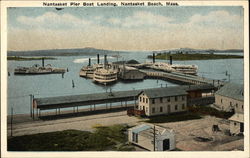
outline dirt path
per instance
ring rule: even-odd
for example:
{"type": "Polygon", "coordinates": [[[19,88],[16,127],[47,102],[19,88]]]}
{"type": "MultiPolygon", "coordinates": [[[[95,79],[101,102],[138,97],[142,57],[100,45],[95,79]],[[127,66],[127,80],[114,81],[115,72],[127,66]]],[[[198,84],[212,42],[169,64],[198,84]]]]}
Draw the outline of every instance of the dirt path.
{"type": "MultiPolygon", "coordinates": [[[[100,125],[109,126],[107,125],[119,124],[123,124],[136,125],[139,120],[139,119],[135,117],[131,117],[127,116],[126,111],[123,111],[119,112],[109,113],[90,115],[86,116],[82,116],[71,118],[67,118],[54,120],[50,120],[42,121],[43,120],[25,122],[21,123],[17,123],[13,125],[13,134],[14,136],[27,135],[31,134],[48,132],[65,130],[70,129],[82,130],[89,131],[93,130],[93,126],[100,125]]],[[[10,133],[10,126],[8,126],[8,136],[10,133]]]]}
{"type": "MultiPolygon", "coordinates": [[[[237,150],[243,150],[243,137],[229,136],[225,135],[224,131],[229,129],[229,125],[227,121],[219,118],[209,116],[205,116],[204,118],[200,119],[167,123],[160,123],[159,125],[166,127],[171,128],[175,131],[176,139],[176,147],[181,150],[190,151],[210,151],[237,150]],[[212,132],[212,125],[219,125],[220,131],[218,132],[212,132]],[[197,137],[210,139],[208,141],[197,141],[197,137]]],[[[127,116],[126,111],[119,111],[115,112],[88,115],[68,118],[52,120],[48,120],[44,121],[40,120],[35,121],[24,119],[30,115],[16,116],[16,118],[27,120],[23,122],[21,121],[13,125],[13,135],[16,136],[26,135],[40,133],[58,131],[70,129],[82,130],[87,131],[93,131],[93,127],[101,125],[107,126],[117,124],[122,124],[135,125],[143,123],[142,121],[147,119],[140,119],[135,117],[131,117],[127,116]]],[[[8,126],[8,135],[10,135],[10,126],[8,126]]]]}

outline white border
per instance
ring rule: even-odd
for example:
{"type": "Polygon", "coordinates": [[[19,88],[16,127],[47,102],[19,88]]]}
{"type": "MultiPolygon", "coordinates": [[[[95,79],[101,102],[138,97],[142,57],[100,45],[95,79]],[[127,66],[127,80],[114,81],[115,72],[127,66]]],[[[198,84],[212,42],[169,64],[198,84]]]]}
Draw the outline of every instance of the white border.
{"type": "MultiPolygon", "coordinates": [[[[174,152],[113,152],[7,152],[7,115],[6,117],[7,111],[7,60],[6,56],[7,50],[7,7],[43,7],[43,2],[73,2],[71,1],[10,1],[1,1],[1,151],[2,157],[58,157],[62,158],[67,157],[169,157],[167,158],[176,157],[187,157],[185,158],[194,157],[205,157],[225,157],[230,158],[249,157],[249,23],[248,19],[249,15],[248,8],[248,1],[173,1],[182,6],[189,6],[193,5],[198,6],[243,6],[244,10],[244,105],[245,113],[244,118],[245,124],[244,151],[228,151],[204,152],[206,151],[198,152],[186,152],[182,151],[174,152]]],[[[87,2],[92,2],[96,3],[97,1],[84,1],[87,2]]],[[[135,1],[138,2],[150,2],[148,1],[135,1]]],[[[164,3],[168,1],[156,1],[164,3]]],[[[72,1],[75,2],[84,2],[82,1],[72,1]]],[[[124,2],[132,2],[130,1],[121,1],[124,2]]],[[[112,0],[108,2],[114,2],[116,2],[112,0]]],[[[100,2],[106,2],[108,1],[98,1],[100,2]]]]}

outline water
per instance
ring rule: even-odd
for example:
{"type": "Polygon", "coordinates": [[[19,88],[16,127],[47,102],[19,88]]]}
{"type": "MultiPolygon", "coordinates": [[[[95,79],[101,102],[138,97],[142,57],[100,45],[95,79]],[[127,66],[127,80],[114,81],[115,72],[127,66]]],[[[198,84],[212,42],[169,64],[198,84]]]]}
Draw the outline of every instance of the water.
{"type": "MultiPolygon", "coordinates": [[[[70,95],[94,93],[99,93],[109,91],[111,87],[113,91],[128,90],[159,87],[167,85],[168,86],[176,86],[176,84],[161,80],[149,79],[137,82],[129,83],[118,82],[113,85],[105,87],[92,83],[92,80],[79,77],[79,72],[82,66],[88,64],[88,58],[92,58],[92,63],[96,63],[96,58],[93,56],[69,56],[65,57],[59,56],[61,57],[54,57],[58,60],[45,60],[45,65],[50,64],[55,67],[69,68],[69,72],[65,73],[63,79],[61,74],[35,75],[26,76],[14,75],[14,69],[18,66],[31,66],[35,64],[41,64],[41,61],[8,61],[8,70],[11,74],[8,78],[8,115],[12,106],[15,114],[22,114],[29,113],[30,103],[29,95],[32,94],[37,98],[70,95]],[[75,87],[72,87],[72,80],[74,81],[75,87]]],[[[174,64],[195,64],[199,66],[198,75],[209,78],[229,80],[228,76],[225,75],[226,71],[230,74],[230,81],[243,84],[243,59],[224,59],[222,60],[205,60],[183,61],[173,61],[174,64]]],[[[119,53],[123,57],[118,60],[127,60],[134,59],[140,62],[152,61],[146,57],[152,53],[150,52],[131,52],[129,53],[119,53]]],[[[117,58],[112,57],[109,55],[108,62],[117,61],[117,58]]],[[[158,61],[167,62],[166,60],[156,60],[158,61]]]]}

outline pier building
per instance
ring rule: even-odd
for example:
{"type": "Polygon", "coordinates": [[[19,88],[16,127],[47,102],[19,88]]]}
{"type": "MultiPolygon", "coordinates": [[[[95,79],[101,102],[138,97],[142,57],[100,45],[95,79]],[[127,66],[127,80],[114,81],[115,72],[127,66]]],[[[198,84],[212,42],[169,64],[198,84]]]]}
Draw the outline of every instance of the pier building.
{"type": "Polygon", "coordinates": [[[136,68],[127,66],[122,67],[120,68],[120,72],[118,77],[123,80],[143,80],[145,78],[146,74],[143,72],[142,72],[136,68]]]}
{"type": "MultiPolygon", "coordinates": [[[[115,106],[113,103],[120,103],[120,108],[124,109],[128,109],[132,107],[134,109],[138,109],[138,103],[140,99],[137,97],[144,92],[155,93],[153,92],[162,91],[162,96],[166,92],[170,96],[177,96],[173,93],[181,94],[185,95],[184,100],[184,106],[190,105],[195,102],[196,106],[199,103],[213,103],[213,100],[211,100],[211,97],[205,96],[202,94],[210,93],[214,91],[215,87],[209,84],[205,84],[203,85],[193,85],[179,86],[169,87],[155,88],[135,90],[107,92],[102,93],[86,94],[74,95],[66,96],[50,97],[38,98],[34,98],[31,102],[31,114],[33,118],[37,117],[41,117],[41,112],[45,110],[55,110],[55,115],[60,115],[60,110],[66,108],[72,108],[74,113],[78,113],[78,107],[89,107],[88,111],[94,111],[98,110],[97,105],[102,104],[106,104],[102,110],[106,110],[111,109],[115,106]]],[[[181,104],[178,104],[177,110],[172,110],[172,112],[179,111],[178,109],[181,108],[180,111],[184,111],[181,104]]],[[[173,104],[176,103],[175,99],[173,104]]],[[[167,96],[163,96],[166,99],[167,96]]],[[[179,100],[180,98],[176,99],[179,100]]],[[[162,109],[157,109],[160,110],[162,109]]]]}
{"type": "Polygon", "coordinates": [[[244,114],[240,113],[235,113],[233,116],[228,119],[230,122],[230,133],[233,135],[237,135],[242,133],[243,135],[244,129],[244,114]]]}
{"type": "Polygon", "coordinates": [[[176,143],[175,134],[173,130],[172,129],[160,126],[156,126],[149,124],[142,124],[129,129],[128,130],[128,138],[129,142],[130,142],[137,145],[150,151],[163,151],[174,150],[176,146],[175,147],[176,143]]]}
{"type": "Polygon", "coordinates": [[[236,135],[244,132],[244,90],[243,85],[232,83],[227,83],[215,93],[215,102],[214,106],[218,109],[220,110],[230,112],[228,111],[234,112],[234,115],[228,119],[230,122],[230,133],[234,135],[236,135]]]}
{"type": "Polygon", "coordinates": [[[233,83],[228,83],[221,87],[215,94],[215,106],[219,109],[223,111],[228,111],[226,112],[233,111],[239,113],[243,113],[244,109],[244,98],[243,94],[244,92],[243,85],[241,85],[233,83]]]}
{"type": "Polygon", "coordinates": [[[141,110],[145,111],[145,115],[148,116],[154,116],[158,115],[174,113],[186,111],[187,109],[187,95],[188,93],[183,89],[179,89],[174,87],[170,87],[168,88],[154,89],[146,90],[142,91],[139,95],[138,106],[139,110],[141,110]]]}

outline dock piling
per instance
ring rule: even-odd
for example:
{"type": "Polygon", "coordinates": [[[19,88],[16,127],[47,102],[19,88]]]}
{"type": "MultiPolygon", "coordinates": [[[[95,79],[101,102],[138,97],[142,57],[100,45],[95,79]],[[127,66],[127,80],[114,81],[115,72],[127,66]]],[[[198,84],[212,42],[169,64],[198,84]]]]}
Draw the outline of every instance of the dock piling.
{"type": "Polygon", "coordinates": [[[74,80],[72,80],[72,88],[74,88],[75,87],[74,80]]]}

